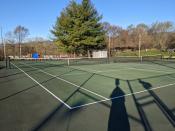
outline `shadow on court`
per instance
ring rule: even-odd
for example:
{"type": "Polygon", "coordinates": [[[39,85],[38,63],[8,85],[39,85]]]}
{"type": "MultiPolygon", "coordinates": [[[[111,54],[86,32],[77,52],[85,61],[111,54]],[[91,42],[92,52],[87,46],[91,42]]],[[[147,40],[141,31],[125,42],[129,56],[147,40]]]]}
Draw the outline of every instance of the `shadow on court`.
{"type": "MultiPolygon", "coordinates": [[[[149,122],[144,110],[141,103],[140,104],[139,99],[143,99],[142,98],[144,99],[144,95],[143,98],[141,95],[141,98],[137,98],[135,94],[134,95],[133,87],[131,85],[129,80],[127,80],[128,86],[132,95],[132,97],[134,101],[137,111],[138,112],[140,117],[140,121],[142,125],[143,126],[145,131],[152,131],[152,128],[149,122]]],[[[150,102],[149,104],[151,104],[150,102]]]]}
{"type": "MultiPolygon", "coordinates": [[[[37,131],[41,129],[45,126],[45,124],[51,121],[52,121],[53,117],[57,115],[59,116],[59,114],[63,114],[62,115],[60,119],[60,121],[66,121],[67,125],[66,127],[66,131],[69,131],[69,127],[70,121],[72,116],[80,110],[82,109],[80,108],[74,109],[72,110],[66,109],[66,111],[63,110],[62,112],[62,108],[66,107],[63,105],[65,104],[62,104],[57,107],[51,112],[37,125],[31,130],[33,131],[37,131]]],[[[78,92],[80,92],[80,87],[84,85],[91,77],[93,77],[94,74],[92,74],[82,85],[73,92],[72,91],[72,95],[71,93],[64,102],[66,103],[68,101],[78,92]]],[[[85,104],[85,101],[80,100],[78,101],[71,106],[74,106],[72,107],[81,105],[85,104]]],[[[66,71],[65,75],[67,73],[66,71]]],[[[62,73],[61,75],[63,75],[62,73]]]]}
{"type": "MultiPolygon", "coordinates": [[[[32,86],[19,91],[11,94],[5,97],[1,98],[0,97],[0,102],[15,96],[25,92],[29,90],[38,86],[38,84],[36,84],[32,86]]],[[[40,83],[41,84],[43,84],[48,82],[56,78],[53,77],[40,83]]],[[[23,78],[21,77],[22,78],[17,78],[19,79],[23,78]]],[[[17,80],[16,78],[15,80],[17,80]]],[[[24,76],[23,75],[23,77],[24,77],[24,76]]],[[[7,81],[6,80],[6,82],[7,82],[7,81]]],[[[8,82],[9,82],[9,81],[8,80],[8,82]]]]}
{"type": "MultiPolygon", "coordinates": [[[[143,103],[139,103],[139,100],[134,93],[133,88],[135,87],[131,86],[130,81],[124,81],[129,84],[127,85],[128,89],[130,89],[131,95],[131,99],[133,99],[135,103],[136,108],[140,118],[135,116],[134,113],[132,116],[129,110],[131,109],[128,109],[129,114],[127,112],[125,104],[125,92],[122,90],[123,88],[120,83],[121,80],[117,79],[115,79],[115,84],[113,83],[112,88],[114,84],[114,88],[115,87],[110,96],[111,100],[111,103],[107,102],[103,102],[90,107],[81,108],[70,110],[63,105],[64,104],[59,104],[46,114],[33,126],[32,130],[35,131],[41,130],[45,128],[49,130],[53,129],[63,131],[69,131],[76,130],[80,131],[85,130],[90,130],[92,131],[97,125],[101,126],[102,121],[104,121],[107,126],[107,128],[102,128],[102,130],[115,131],[130,131],[132,127],[132,123],[129,123],[129,119],[130,119],[136,122],[140,125],[142,125],[144,129],[142,130],[147,131],[152,131],[151,123],[149,121],[146,114],[142,108],[143,103]],[[100,112],[100,110],[102,111],[106,111],[103,107],[107,107],[107,110],[107,112],[110,111],[108,115],[108,113],[104,112],[100,112]],[[100,121],[96,121],[98,117],[105,118],[100,121]],[[87,123],[85,127],[81,127],[82,122],[83,123],[87,123]],[[95,123],[94,127],[90,127],[91,123],[95,123]],[[86,116],[88,119],[88,121],[84,121],[86,116]],[[77,124],[81,123],[79,126],[73,126],[77,124]],[[107,118],[105,115],[102,115],[106,113],[107,118]],[[79,120],[76,124],[77,119],[79,119],[79,120]],[[96,107],[99,106],[98,110],[96,107]],[[117,99],[112,99],[112,98],[116,98],[117,99]],[[104,106],[100,106],[98,105],[102,105],[104,106]],[[98,113],[100,114],[95,114],[98,113]],[[61,126],[64,125],[66,126],[61,126]],[[87,129],[82,129],[85,128],[87,129]]],[[[138,78],[137,82],[138,82],[142,85],[144,89],[148,90],[149,94],[155,99],[155,102],[157,102],[159,107],[165,115],[171,116],[172,121],[171,121],[173,124],[174,120],[174,115],[172,115],[168,114],[169,110],[166,106],[154,92],[150,90],[152,86],[151,83],[146,82],[138,78]]],[[[66,100],[64,101],[65,103],[74,96],[77,92],[82,94],[95,101],[98,101],[98,99],[88,93],[83,92],[78,88],[68,96],[66,100]]],[[[10,95],[5,98],[2,98],[2,100],[7,100],[7,99],[12,97],[29,90],[36,86],[33,86],[20,91],[10,95]]],[[[73,103],[72,107],[74,107],[82,105],[86,103],[87,102],[80,99],[79,100],[74,103],[73,103]]],[[[90,79],[96,75],[94,72],[90,77],[85,80],[80,87],[87,83],[90,79]]],[[[55,79],[55,77],[51,77],[53,78],[47,80],[43,82],[41,82],[41,84],[45,83],[53,79],[55,79]]],[[[74,70],[70,70],[70,71],[60,74],[60,76],[72,71],[74,70]]],[[[141,95],[142,99],[145,97],[141,95]]],[[[151,102],[147,104],[152,104],[151,102]]]]}
{"type": "MultiPolygon", "coordinates": [[[[112,105],[110,105],[104,102],[100,104],[107,106],[106,107],[110,108],[110,114],[108,119],[108,123],[105,124],[108,124],[108,131],[130,131],[130,126],[128,118],[128,115],[126,111],[125,102],[125,98],[123,97],[125,94],[119,86],[119,79],[116,79],[115,82],[115,88],[111,94],[111,98],[117,97],[121,97],[122,98],[114,99],[112,101],[112,105]]],[[[80,112],[84,109],[82,108],[78,108],[70,110],[69,109],[65,109],[63,104],[61,104],[51,112],[50,112],[48,116],[47,116],[37,125],[33,129],[33,131],[35,131],[43,129],[45,126],[47,124],[55,120],[55,116],[58,121],[59,119],[59,123],[66,123],[66,128],[63,129],[66,131],[71,131],[70,124],[72,124],[74,123],[73,118],[74,120],[77,116],[76,115],[80,114],[80,112]]],[[[79,92],[96,101],[98,100],[87,94],[82,92],[79,89],[81,88],[77,88],[77,90],[76,90],[64,101],[65,103],[70,99],[78,92],[79,92]]],[[[87,102],[83,101],[80,100],[78,101],[72,105],[72,107],[76,107],[77,106],[82,105],[87,102]]],[[[85,84],[94,74],[91,75],[81,86],[85,84]]],[[[89,129],[91,128],[93,127],[89,127],[89,129]]]]}
{"type": "MultiPolygon", "coordinates": [[[[33,127],[32,131],[36,131],[40,130],[44,127],[45,127],[46,124],[52,122],[53,120],[51,119],[54,119],[54,115],[55,116],[59,117],[56,119],[60,121],[58,122],[64,121],[66,124],[66,130],[64,129],[65,131],[69,131],[69,126],[71,121],[71,117],[80,110],[82,109],[80,108],[72,110],[66,109],[68,108],[63,105],[65,104],[61,104],[59,105],[51,112],[41,121],[40,122],[39,124],[34,127],[33,127]]],[[[77,90],[73,92],[64,102],[66,102],[79,90],[77,90]]],[[[75,106],[80,104],[84,104],[84,101],[77,101],[77,103],[75,103],[75,106]]]]}
{"type": "MultiPolygon", "coordinates": [[[[28,73],[33,72],[39,70],[37,69],[32,69],[30,68],[32,67],[28,67],[25,65],[21,64],[17,66],[24,69],[31,69],[26,71],[24,72],[28,73]]],[[[37,67],[40,69],[45,69],[53,67],[57,67],[61,65],[48,65],[47,63],[47,66],[42,66],[44,65],[40,66],[42,65],[37,65],[33,66],[36,68],[37,67]]],[[[0,78],[4,78],[18,75],[19,74],[23,74],[23,72],[19,71],[17,72],[6,75],[1,76],[3,75],[1,75],[0,78]]],[[[12,71],[14,69],[19,70],[11,64],[10,65],[10,70],[12,71]]],[[[0,70],[3,69],[7,68],[4,66],[0,66],[0,70]]]]}
{"type": "Polygon", "coordinates": [[[141,85],[147,90],[148,90],[149,94],[153,97],[155,102],[160,109],[167,118],[171,124],[175,127],[175,117],[173,113],[168,107],[159,97],[156,93],[155,94],[153,90],[149,90],[153,87],[152,86],[149,82],[146,82],[144,81],[140,79],[138,80],[141,85]]]}
{"type": "Polygon", "coordinates": [[[124,96],[125,94],[122,90],[119,85],[120,84],[119,79],[116,79],[115,81],[116,87],[113,91],[111,95],[112,103],[110,110],[110,112],[108,124],[108,131],[130,131],[130,126],[127,113],[126,111],[125,102],[125,97],[121,97],[119,96],[124,96]],[[117,98],[115,97],[119,97],[121,98],[113,99],[112,98],[117,98]]]}
{"type": "MultiPolygon", "coordinates": [[[[4,78],[14,76],[21,74],[23,74],[23,72],[19,71],[18,72],[6,75],[2,76],[0,76],[0,78],[4,78]]],[[[26,73],[29,72],[36,71],[36,68],[35,70],[31,69],[33,70],[26,71],[26,73]]]]}
{"type": "MultiPolygon", "coordinates": [[[[139,79],[138,80],[138,81],[142,86],[145,90],[147,90],[146,94],[138,95],[134,93],[133,88],[135,87],[132,87],[129,80],[127,80],[128,86],[132,94],[132,97],[136,106],[138,112],[141,120],[141,124],[143,125],[145,131],[152,131],[154,130],[152,126],[153,126],[151,122],[149,120],[149,115],[148,117],[145,111],[145,107],[148,107],[155,106],[155,103],[162,113],[161,115],[164,115],[172,126],[175,127],[175,117],[172,110],[171,111],[168,107],[160,98],[152,89],[153,88],[152,84],[143,80],[139,79]],[[148,99],[149,98],[151,99],[148,99]]],[[[153,118],[156,122],[154,123],[159,123],[159,118],[155,117],[153,118]]],[[[165,125],[168,123],[164,123],[165,125]]],[[[157,115],[159,114],[158,112],[157,115]]],[[[156,115],[155,113],[154,115],[156,115]]],[[[160,130],[162,130],[161,128],[160,130]]]]}
{"type": "Polygon", "coordinates": [[[6,68],[4,66],[0,66],[0,70],[6,68]]]}
{"type": "Polygon", "coordinates": [[[173,63],[174,61],[174,65],[173,66],[168,65],[168,62],[164,61],[161,62],[151,61],[152,63],[162,66],[170,68],[175,69],[175,66],[174,68],[175,62],[174,60],[173,63]]]}

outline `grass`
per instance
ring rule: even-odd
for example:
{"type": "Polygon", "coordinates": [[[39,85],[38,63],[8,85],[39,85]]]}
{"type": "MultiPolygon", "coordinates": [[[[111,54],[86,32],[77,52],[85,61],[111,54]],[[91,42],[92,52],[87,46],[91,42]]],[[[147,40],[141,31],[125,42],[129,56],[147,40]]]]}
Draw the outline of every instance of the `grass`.
{"type": "MultiPolygon", "coordinates": [[[[141,50],[141,56],[154,55],[162,54],[163,56],[168,57],[172,55],[174,58],[175,56],[175,52],[173,53],[171,53],[167,51],[160,52],[162,51],[155,49],[149,49],[147,50],[141,50]]],[[[139,55],[139,51],[135,51],[128,50],[124,51],[119,51],[113,54],[115,56],[138,56],[139,55]]]]}

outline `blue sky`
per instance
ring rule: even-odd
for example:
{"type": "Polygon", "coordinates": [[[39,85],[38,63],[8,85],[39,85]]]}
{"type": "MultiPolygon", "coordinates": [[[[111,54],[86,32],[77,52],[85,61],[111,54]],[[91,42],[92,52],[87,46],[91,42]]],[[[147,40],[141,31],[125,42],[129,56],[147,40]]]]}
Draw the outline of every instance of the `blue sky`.
{"type": "MultiPolygon", "coordinates": [[[[13,30],[17,25],[21,25],[27,27],[30,32],[30,37],[41,37],[48,38],[52,35],[49,31],[52,27],[63,8],[67,6],[70,0],[0,0],[0,27],[3,27],[3,33],[13,30]]],[[[124,27],[124,28],[131,24],[135,24],[142,23],[150,24],[156,21],[165,21],[169,20],[175,23],[175,0],[91,0],[97,9],[99,13],[103,15],[102,21],[107,21],[110,23],[124,27]]],[[[75,0],[79,2],[82,0],[75,0]]]]}

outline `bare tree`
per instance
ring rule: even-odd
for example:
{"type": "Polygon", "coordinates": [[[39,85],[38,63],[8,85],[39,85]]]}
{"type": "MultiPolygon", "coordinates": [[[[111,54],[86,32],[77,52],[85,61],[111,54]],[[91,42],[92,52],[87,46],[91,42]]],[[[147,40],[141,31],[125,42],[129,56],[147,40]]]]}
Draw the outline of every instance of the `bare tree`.
{"type": "Polygon", "coordinates": [[[13,32],[9,31],[10,32],[5,33],[4,42],[6,46],[6,53],[8,57],[9,55],[12,56],[12,55],[15,56],[17,54],[15,48],[15,38],[13,32]]]}
{"type": "Polygon", "coordinates": [[[141,55],[141,51],[140,53],[141,49],[141,44],[143,44],[145,36],[146,37],[147,36],[149,27],[146,25],[142,23],[143,24],[138,24],[136,27],[136,32],[138,40],[139,45],[138,43],[139,51],[139,58],[141,55]]]}
{"type": "Polygon", "coordinates": [[[111,43],[113,50],[114,48],[115,47],[120,45],[118,44],[120,44],[118,40],[119,40],[120,35],[123,29],[122,28],[122,27],[114,25],[111,25],[110,29],[111,35],[111,43]]]}
{"type": "Polygon", "coordinates": [[[168,37],[167,44],[168,45],[166,45],[168,49],[175,49],[175,32],[171,33],[170,33],[168,37]]]}
{"type": "Polygon", "coordinates": [[[104,22],[103,25],[103,27],[106,33],[107,39],[105,40],[108,40],[108,47],[107,45],[108,49],[108,52],[110,56],[111,54],[111,47],[113,49],[118,45],[116,44],[120,44],[119,39],[119,37],[123,29],[122,28],[122,27],[114,25],[109,24],[108,22],[104,22]]]}
{"type": "Polygon", "coordinates": [[[166,44],[168,39],[168,32],[172,31],[173,29],[173,23],[169,21],[165,21],[167,22],[159,22],[153,23],[151,28],[151,32],[154,37],[154,42],[156,43],[154,43],[160,50],[161,48],[161,50],[166,48],[166,44]]]}
{"type": "Polygon", "coordinates": [[[106,38],[105,42],[106,40],[106,43],[108,43],[107,46],[108,50],[107,48],[108,52],[108,57],[110,57],[110,54],[111,50],[110,52],[111,42],[111,32],[110,27],[111,27],[110,23],[106,22],[104,22],[103,25],[103,29],[105,32],[106,36],[105,40],[106,38]],[[108,41],[109,42],[107,42],[107,41],[108,41]]]}
{"type": "Polygon", "coordinates": [[[10,31],[6,33],[5,36],[5,42],[8,44],[15,44],[15,38],[13,32],[10,31]]]}
{"type": "Polygon", "coordinates": [[[166,22],[156,22],[151,25],[147,25],[143,23],[136,25],[129,25],[126,30],[116,25],[111,25],[110,23],[106,22],[103,23],[104,30],[106,31],[106,41],[108,49],[108,53],[111,52],[112,47],[116,49],[122,50],[125,49],[133,49],[131,50],[139,49],[139,57],[141,54],[140,50],[143,49],[150,49],[154,48],[162,50],[164,50],[168,48],[173,48],[174,46],[174,37],[175,29],[172,22],[168,21],[164,21],[166,22]]]}
{"type": "Polygon", "coordinates": [[[19,45],[19,57],[21,57],[21,45],[23,41],[29,34],[29,30],[26,28],[20,25],[16,27],[14,31],[14,35],[15,35],[19,45]]]}

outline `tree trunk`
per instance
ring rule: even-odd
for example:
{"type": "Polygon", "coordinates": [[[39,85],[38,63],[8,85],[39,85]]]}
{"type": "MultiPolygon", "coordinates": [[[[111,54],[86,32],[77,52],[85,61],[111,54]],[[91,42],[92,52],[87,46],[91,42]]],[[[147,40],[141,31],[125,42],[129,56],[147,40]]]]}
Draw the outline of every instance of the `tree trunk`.
{"type": "Polygon", "coordinates": [[[19,58],[21,58],[21,44],[19,42],[19,58]]]}

